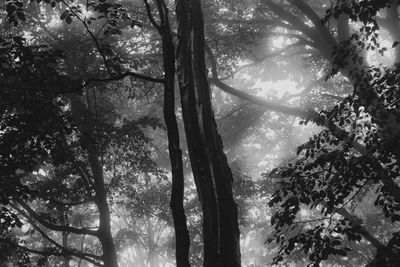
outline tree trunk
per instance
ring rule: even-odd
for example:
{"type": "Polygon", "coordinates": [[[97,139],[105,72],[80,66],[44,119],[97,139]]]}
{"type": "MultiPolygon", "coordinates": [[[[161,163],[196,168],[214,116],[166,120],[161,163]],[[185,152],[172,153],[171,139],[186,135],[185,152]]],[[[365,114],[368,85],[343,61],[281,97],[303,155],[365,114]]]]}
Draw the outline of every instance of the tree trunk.
{"type": "Polygon", "coordinates": [[[176,4],[176,10],[179,28],[178,33],[179,40],[177,54],[178,75],[181,94],[181,103],[188,147],[193,174],[203,212],[204,265],[205,266],[240,266],[240,248],[239,229],[237,219],[237,207],[233,198],[232,187],[232,174],[223,151],[221,139],[218,133],[211,104],[210,89],[207,76],[204,51],[205,47],[203,17],[199,0],[178,0],[176,4]]]}
{"type": "MultiPolygon", "coordinates": [[[[68,225],[67,221],[68,221],[67,217],[68,215],[67,210],[65,207],[61,207],[60,211],[60,221],[62,225],[68,225]]],[[[65,248],[69,247],[68,246],[68,232],[64,231],[62,233],[62,246],[65,248]]],[[[70,257],[69,255],[65,255],[63,258],[63,267],[70,267],[70,257]]]]}
{"type": "Polygon", "coordinates": [[[117,256],[116,251],[111,232],[110,217],[110,212],[107,200],[107,193],[104,181],[103,169],[99,159],[99,155],[93,136],[95,130],[93,120],[95,120],[77,96],[71,96],[71,107],[73,116],[82,136],[81,138],[82,148],[87,151],[89,163],[92,171],[93,179],[93,184],[95,192],[95,199],[94,201],[98,209],[99,215],[99,227],[97,236],[102,246],[104,266],[111,267],[118,267],[117,256]]]}
{"type": "Polygon", "coordinates": [[[184,197],[184,178],[182,158],[182,153],[180,147],[180,142],[178,126],[175,113],[175,49],[170,28],[168,14],[168,9],[164,0],[156,0],[157,7],[160,18],[160,23],[158,29],[162,39],[164,78],[164,105],[163,109],[164,117],[167,129],[169,155],[171,164],[172,182],[171,196],[170,205],[174,222],[175,236],[176,267],[189,267],[189,254],[190,240],[186,222],[186,218],[183,201],[184,197]]]}
{"type": "Polygon", "coordinates": [[[103,249],[103,258],[104,266],[114,267],[118,267],[117,256],[115,247],[114,242],[112,237],[110,221],[110,213],[108,204],[107,199],[107,194],[104,182],[103,170],[99,159],[97,149],[95,145],[91,139],[86,142],[87,149],[89,156],[89,160],[93,174],[94,184],[94,188],[96,193],[95,198],[95,203],[98,209],[99,213],[99,222],[98,237],[103,249]]]}

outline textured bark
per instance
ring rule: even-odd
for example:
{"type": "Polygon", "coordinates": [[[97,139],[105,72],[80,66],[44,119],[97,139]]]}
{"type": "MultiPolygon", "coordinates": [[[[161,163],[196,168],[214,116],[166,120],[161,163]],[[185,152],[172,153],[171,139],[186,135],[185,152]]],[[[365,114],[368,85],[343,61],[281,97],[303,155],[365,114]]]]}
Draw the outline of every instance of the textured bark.
{"type": "Polygon", "coordinates": [[[177,53],[178,75],[181,94],[182,111],[192,169],[197,189],[203,212],[204,265],[205,266],[240,266],[240,250],[239,229],[237,219],[237,207],[233,198],[232,185],[232,174],[223,151],[221,139],[218,133],[211,104],[210,89],[207,76],[204,51],[205,45],[203,20],[200,1],[177,0],[176,10],[178,23],[178,34],[179,40],[177,53]]]}
{"type": "Polygon", "coordinates": [[[176,267],[186,267],[190,266],[189,261],[189,249],[190,243],[189,234],[186,222],[186,218],[183,201],[184,197],[184,178],[182,158],[182,153],[180,147],[180,143],[179,132],[175,112],[175,49],[169,24],[168,14],[168,10],[163,0],[157,0],[157,6],[160,19],[160,24],[158,29],[162,39],[164,77],[164,117],[167,129],[169,155],[171,164],[172,180],[172,184],[170,205],[174,221],[175,237],[176,267]]]}
{"type": "Polygon", "coordinates": [[[93,120],[88,111],[79,98],[75,96],[71,96],[71,107],[73,116],[81,132],[82,138],[81,136],[82,147],[87,151],[89,163],[92,171],[93,179],[93,184],[95,192],[95,199],[94,201],[98,209],[99,215],[99,226],[96,237],[97,236],[102,246],[103,253],[102,257],[104,266],[111,267],[118,267],[117,256],[116,251],[111,232],[110,217],[110,212],[107,200],[107,193],[104,181],[103,169],[99,157],[99,153],[96,146],[95,141],[92,136],[94,132],[93,124],[93,120]]]}

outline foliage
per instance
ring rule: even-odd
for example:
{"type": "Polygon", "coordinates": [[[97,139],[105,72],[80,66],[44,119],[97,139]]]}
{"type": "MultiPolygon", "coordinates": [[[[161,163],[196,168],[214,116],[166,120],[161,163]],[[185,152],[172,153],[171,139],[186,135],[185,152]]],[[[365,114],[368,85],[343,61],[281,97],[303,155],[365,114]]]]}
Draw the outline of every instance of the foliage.
{"type": "Polygon", "coordinates": [[[354,216],[349,216],[348,206],[352,212],[357,211],[357,207],[369,197],[373,197],[373,203],[384,217],[394,224],[400,220],[400,203],[398,187],[399,164],[398,143],[399,135],[398,126],[400,121],[398,101],[397,64],[391,67],[373,66],[366,66],[359,51],[379,48],[382,54],[386,49],[380,48],[377,42],[378,30],[374,17],[381,8],[386,7],[387,1],[354,1],[348,5],[339,0],[334,10],[329,10],[327,15],[337,17],[343,13],[349,15],[351,19],[362,21],[364,25],[361,31],[352,35],[350,40],[343,42],[334,54],[336,58],[333,67],[333,73],[349,67],[353,68],[349,76],[354,85],[354,93],[338,104],[331,111],[323,111],[319,114],[323,124],[328,125],[331,130],[322,131],[297,149],[297,155],[287,166],[276,169],[273,173],[282,177],[279,189],[273,194],[269,206],[280,204],[281,208],[273,215],[271,222],[275,230],[269,242],[276,241],[280,246],[279,254],[273,259],[276,264],[284,259],[285,254],[301,251],[308,255],[310,266],[316,266],[333,255],[347,256],[353,242],[360,243],[362,236],[375,245],[378,249],[377,256],[371,264],[376,265],[394,266],[400,252],[392,246],[398,242],[395,231],[387,246],[382,244],[367,235],[363,220],[354,216]],[[335,124],[350,133],[339,135],[333,134],[335,124]],[[366,149],[360,150],[354,147],[355,141],[366,149]],[[309,216],[305,216],[303,211],[309,209],[309,216]]]}

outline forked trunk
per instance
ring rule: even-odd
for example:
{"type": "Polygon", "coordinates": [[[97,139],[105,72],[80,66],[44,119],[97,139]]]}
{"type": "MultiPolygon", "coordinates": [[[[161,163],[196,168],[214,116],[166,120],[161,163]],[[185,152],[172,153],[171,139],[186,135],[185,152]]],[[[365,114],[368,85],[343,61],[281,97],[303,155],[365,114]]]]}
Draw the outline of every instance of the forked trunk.
{"type": "Polygon", "coordinates": [[[200,0],[179,0],[175,3],[178,22],[178,36],[179,40],[177,52],[177,64],[183,117],[192,169],[197,189],[203,212],[204,265],[205,266],[240,266],[240,247],[239,230],[237,218],[237,206],[233,198],[232,185],[232,174],[223,151],[222,143],[217,130],[211,103],[210,90],[206,70],[204,50],[204,28],[200,0]]]}

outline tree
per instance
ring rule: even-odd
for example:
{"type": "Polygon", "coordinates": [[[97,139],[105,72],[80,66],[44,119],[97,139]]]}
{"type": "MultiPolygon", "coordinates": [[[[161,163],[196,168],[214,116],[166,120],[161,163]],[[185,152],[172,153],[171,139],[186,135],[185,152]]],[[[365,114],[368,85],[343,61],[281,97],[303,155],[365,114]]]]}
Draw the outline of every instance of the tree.
{"type": "MultiPolygon", "coordinates": [[[[278,4],[272,1],[261,1],[260,13],[246,14],[249,20],[236,19],[235,15],[243,10],[234,8],[227,3],[225,6],[228,10],[227,14],[233,15],[233,19],[219,20],[228,30],[222,32],[229,36],[221,36],[230,40],[241,34],[235,35],[234,27],[242,26],[250,22],[258,23],[261,21],[277,26],[271,30],[285,28],[283,32],[271,32],[275,35],[284,36],[293,41],[285,48],[260,57],[251,53],[247,58],[255,58],[254,62],[246,67],[251,67],[272,57],[287,53],[291,55],[300,53],[310,58],[322,58],[333,66],[333,73],[341,72],[348,80],[354,90],[358,104],[350,113],[362,106],[374,124],[378,124],[378,140],[387,140],[387,147],[393,155],[397,154],[397,147],[393,142],[397,135],[397,124],[393,122],[397,116],[396,107],[388,107],[386,103],[393,103],[395,96],[381,95],[387,88],[386,80],[392,81],[389,75],[375,72],[380,72],[378,68],[374,71],[368,71],[365,56],[367,50],[375,50],[382,54],[387,49],[379,46],[377,30],[380,21],[387,29],[390,24],[392,30],[399,27],[396,23],[398,2],[378,1],[354,3],[348,3],[340,2],[330,14],[336,19],[336,23],[324,24],[316,8],[311,8],[310,4],[316,4],[312,1],[290,1],[278,4]],[[349,18],[362,21],[365,27],[361,27],[361,34],[351,35],[351,29],[349,23],[349,18]],[[380,8],[385,8],[387,16],[379,15],[377,19],[378,25],[373,17],[380,8]],[[268,14],[284,19],[272,21],[268,14]],[[331,31],[336,29],[336,34],[331,31]],[[300,49],[303,45],[305,50],[300,49]]],[[[217,86],[227,92],[274,111],[300,117],[326,127],[330,131],[322,133],[320,139],[324,141],[335,139],[355,149],[356,152],[373,161],[369,145],[357,139],[346,131],[352,128],[345,126],[355,119],[347,114],[344,119],[340,111],[346,106],[355,104],[348,98],[331,112],[321,113],[322,117],[312,110],[304,110],[263,100],[236,89],[223,82],[217,71],[220,66],[209,48],[212,65],[213,82],[217,86]]],[[[395,201],[399,195],[398,190],[398,184],[394,183],[396,175],[389,179],[382,179],[377,182],[386,193],[387,197],[395,201]]],[[[343,206],[335,211],[359,227],[360,225],[358,218],[348,212],[343,206]]],[[[382,247],[379,241],[364,229],[360,229],[361,234],[378,248],[382,247]]],[[[296,97],[303,96],[310,92],[321,79],[319,77],[316,83],[312,82],[296,97]]],[[[374,165],[375,171],[380,172],[380,177],[391,177],[378,165],[374,165]]],[[[322,94],[340,100],[345,97],[329,94],[322,94]]],[[[239,42],[229,42],[233,46],[243,46],[239,38],[239,42]]],[[[329,162],[338,155],[333,155],[321,162],[329,162]]],[[[242,49],[242,57],[246,59],[246,50],[242,49]]],[[[314,144],[310,142],[298,150],[305,148],[314,144]]],[[[315,153],[309,152],[306,157],[314,157],[315,153]]],[[[287,202],[288,208],[297,205],[287,202]]],[[[397,30],[390,34],[395,38],[397,30]]],[[[397,52],[397,41],[393,46],[397,52]]],[[[283,222],[274,220],[277,225],[283,222]]],[[[273,200],[279,201],[281,195],[273,200]]],[[[317,144],[319,150],[323,144],[317,144]]],[[[308,192],[303,187],[300,191],[308,192]]],[[[398,206],[392,202],[391,207],[398,206]]],[[[289,184],[294,187],[295,181],[289,184]]],[[[220,40],[221,35],[215,39],[220,40]]],[[[290,187],[288,183],[284,188],[290,187]]],[[[382,161],[388,162],[388,159],[382,161]]],[[[281,219],[283,215],[279,214],[281,219]]]]}
{"type": "Polygon", "coordinates": [[[211,105],[209,84],[207,78],[205,60],[205,49],[203,17],[202,17],[200,1],[178,1],[176,7],[179,41],[177,50],[178,80],[180,87],[182,112],[193,173],[203,211],[204,266],[240,266],[240,255],[239,232],[237,217],[237,207],[233,198],[232,185],[232,174],[222,148],[222,143],[218,134],[211,105]]]}
{"type": "Polygon", "coordinates": [[[318,265],[330,255],[346,255],[349,248],[345,241],[346,237],[349,241],[360,240],[362,236],[377,248],[377,256],[371,264],[397,265],[399,252],[394,248],[397,238],[397,233],[393,231],[393,236],[386,245],[369,233],[362,220],[349,213],[345,208],[350,204],[355,206],[366,199],[366,195],[374,198],[374,205],[382,211],[383,215],[394,223],[398,220],[399,201],[398,184],[395,182],[398,176],[397,168],[398,164],[397,147],[393,142],[398,139],[397,123],[398,107],[394,103],[397,96],[392,93],[396,86],[392,82],[397,66],[385,68],[363,65],[364,50],[376,49],[383,53],[386,49],[380,47],[376,40],[378,25],[373,17],[382,8],[397,9],[398,3],[377,1],[370,5],[363,2],[345,4],[339,1],[333,10],[327,13],[336,17],[347,15],[352,19],[363,23],[360,34],[356,33],[338,47],[333,62],[333,72],[340,70],[346,74],[354,87],[354,92],[331,111],[322,113],[325,121],[351,132],[351,138],[346,140],[343,136],[337,136],[325,130],[297,149],[298,158],[286,167],[279,170],[278,174],[285,178],[269,204],[282,203],[282,209],[275,213],[272,222],[276,230],[274,238],[280,245],[281,249],[275,261],[280,262],[285,254],[289,254],[294,250],[301,250],[308,254],[311,265],[318,265]],[[298,214],[302,205],[312,208],[318,208],[323,217],[300,220],[298,214]],[[354,140],[365,146],[365,151],[353,146],[354,140]],[[282,231],[291,232],[286,236],[282,231]],[[342,217],[334,217],[338,213],[342,217]]]}
{"type": "MultiPolygon", "coordinates": [[[[43,264],[50,256],[65,256],[66,266],[71,255],[98,265],[117,266],[117,256],[111,233],[110,212],[107,198],[109,193],[104,176],[104,157],[110,155],[109,146],[112,142],[115,150],[120,146],[135,150],[141,147],[131,145],[150,142],[138,131],[133,131],[141,124],[127,123],[121,128],[110,127],[118,117],[107,108],[106,94],[96,95],[95,90],[102,86],[89,86],[90,80],[85,83],[85,93],[82,92],[83,81],[74,77],[77,66],[71,66],[73,59],[58,51],[17,36],[2,38],[2,58],[4,59],[1,72],[3,85],[2,106],[2,142],[4,166],[7,170],[2,179],[2,204],[4,205],[2,214],[8,223],[3,226],[5,238],[1,239],[5,250],[14,250],[42,255],[39,264],[43,264]],[[21,215],[24,222],[31,224],[34,230],[39,232],[47,242],[42,249],[26,246],[9,231],[9,227],[21,226],[21,215]],[[92,220],[89,225],[78,225],[70,226],[71,213],[80,205],[88,205],[95,204],[98,210],[99,220],[97,227],[92,220]],[[99,239],[101,246],[100,257],[95,249],[89,252],[75,247],[68,241],[68,237],[75,234],[92,236],[99,239]],[[34,206],[38,206],[48,202],[47,208],[35,210],[34,206]],[[54,209],[62,212],[62,216],[51,214],[54,209]],[[49,235],[43,227],[56,232],[49,235]],[[66,60],[66,64],[60,68],[61,60],[66,60]],[[78,94],[83,94],[86,99],[82,99],[78,94]],[[62,234],[62,243],[57,241],[62,234]],[[97,230],[86,229],[92,226],[97,230]],[[39,173],[45,171],[45,177],[39,173]],[[61,181],[61,186],[56,183],[61,181]]],[[[22,3],[10,1],[7,5],[9,20],[15,24],[24,21],[25,15],[22,3]]],[[[74,7],[63,12],[61,16],[68,23],[74,7]]],[[[143,120],[142,126],[154,124],[153,120],[143,120]]],[[[140,153],[145,160],[149,161],[148,153],[140,153]]],[[[26,254],[23,259],[28,261],[26,254]]]]}
{"type": "MultiPolygon", "coordinates": [[[[69,25],[75,20],[79,21],[93,42],[97,52],[101,57],[103,66],[102,72],[108,74],[109,78],[102,79],[94,78],[83,81],[74,78],[75,72],[73,66],[65,80],[74,80],[74,84],[69,92],[80,92],[82,83],[86,88],[93,82],[109,82],[123,79],[128,76],[164,84],[165,89],[164,112],[167,127],[173,178],[173,191],[171,203],[176,224],[177,240],[177,264],[184,266],[188,266],[188,237],[183,206],[183,173],[178,131],[174,111],[174,46],[172,42],[172,33],[169,26],[167,5],[162,1],[156,1],[157,8],[160,18],[160,26],[154,19],[150,10],[150,6],[146,1],[146,9],[150,20],[162,37],[165,77],[161,79],[154,78],[129,71],[122,72],[120,59],[108,42],[116,34],[120,34],[126,20],[133,26],[140,23],[130,18],[120,4],[111,4],[105,1],[97,3],[86,3],[86,11],[80,3],[75,4],[68,1],[49,1],[44,4],[39,4],[44,8],[61,8],[60,19],[69,25]],[[95,35],[90,25],[97,27],[97,20],[105,20],[104,31],[101,38],[95,35]],[[97,18],[82,14],[89,9],[104,15],[97,18]]],[[[194,132],[187,131],[186,135],[189,143],[189,148],[204,214],[205,251],[205,266],[216,266],[217,262],[223,265],[240,265],[239,236],[237,221],[237,212],[232,193],[232,175],[223,152],[221,142],[213,118],[208,85],[206,79],[203,47],[204,43],[202,17],[201,13],[197,13],[201,8],[198,2],[197,7],[192,9],[193,17],[189,22],[196,24],[192,28],[196,35],[196,42],[200,41],[195,51],[186,51],[200,64],[194,68],[202,69],[199,74],[191,74],[198,81],[204,84],[200,87],[190,88],[192,96],[195,91],[202,94],[203,101],[208,101],[202,115],[190,112],[196,111],[192,108],[195,99],[186,102],[186,97],[182,95],[182,102],[184,109],[185,124],[191,124],[191,119],[197,120],[206,113],[206,120],[201,121],[194,132]],[[200,136],[208,148],[204,149],[195,144],[195,139],[200,136]],[[204,136],[199,127],[209,129],[204,136]],[[194,153],[200,149],[201,155],[194,153]],[[209,161],[213,166],[209,170],[209,161]],[[216,253],[218,249],[220,254],[216,253]]],[[[71,105],[72,117],[81,136],[82,149],[86,151],[93,176],[94,201],[99,209],[100,224],[96,234],[103,246],[103,261],[106,266],[116,266],[116,256],[110,229],[110,214],[107,201],[102,163],[99,158],[102,149],[93,136],[99,134],[95,124],[91,124],[92,116],[80,99],[72,94],[65,102],[71,105]]],[[[8,21],[16,27],[26,20],[23,3],[19,1],[7,1],[6,6],[8,21]]],[[[178,60],[178,69],[183,70],[190,67],[178,60]]],[[[187,86],[181,82],[181,94],[187,94],[187,86]]],[[[63,88],[58,93],[66,94],[69,90],[63,88]]],[[[43,83],[39,83],[38,87],[43,87],[43,83]]],[[[186,129],[191,129],[192,125],[188,125],[186,129]]],[[[179,54],[178,59],[183,57],[179,54]]]]}

